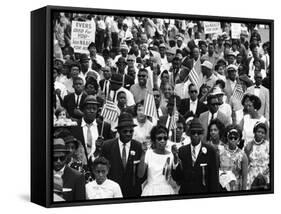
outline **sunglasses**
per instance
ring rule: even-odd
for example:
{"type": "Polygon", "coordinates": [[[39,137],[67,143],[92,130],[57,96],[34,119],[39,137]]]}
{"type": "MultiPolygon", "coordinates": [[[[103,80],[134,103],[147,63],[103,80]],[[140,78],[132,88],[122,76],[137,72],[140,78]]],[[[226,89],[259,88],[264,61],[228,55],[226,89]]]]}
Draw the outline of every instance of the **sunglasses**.
{"type": "Polygon", "coordinates": [[[154,97],[160,97],[160,95],[154,95],[154,97]]]}
{"type": "Polygon", "coordinates": [[[133,130],[122,130],[122,133],[127,134],[125,133],[129,133],[131,134],[135,131],[133,130]]]}
{"type": "Polygon", "coordinates": [[[190,91],[190,93],[199,93],[195,90],[191,90],[193,91],[190,91]]]}
{"type": "Polygon", "coordinates": [[[66,156],[60,156],[58,157],[53,157],[53,160],[56,162],[60,160],[61,162],[65,160],[66,158],[66,156]]]}
{"type": "Polygon", "coordinates": [[[238,136],[228,136],[228,139],[231,140],[236,140],[234,141],[238,140],[238,136]]]}
{"type": "Polygon", "coordinates": [[[167,141],[168,139],[168,137],[166,136],[162,137],[157,137],[156,140],[159,141],[163,141],[161,140],[167,141]]]}
{"type": "Polygon", "coordinates": [[[145,78],[147,76],[145,75],[138,75],[138,77],[145,78]]]}

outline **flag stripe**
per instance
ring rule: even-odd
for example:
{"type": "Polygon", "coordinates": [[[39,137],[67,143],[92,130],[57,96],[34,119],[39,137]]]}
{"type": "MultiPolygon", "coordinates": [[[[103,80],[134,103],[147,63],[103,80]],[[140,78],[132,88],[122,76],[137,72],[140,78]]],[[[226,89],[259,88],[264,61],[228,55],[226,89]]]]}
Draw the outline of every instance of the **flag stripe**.
{"type": "Polygon", "coordinates": [[[103,107],[101,112],[101,116],[102,115],[104,119],[115,122],[118,118],[119,114],[119,110],[116,104],[111,101],[107,100],[106,101],[106,102],[103,107]]]}
{"type": "Polygon", "coordinates": [[[157,111],[154,98],[153,94],[149,92],[147,92],[144,103],[144,113],[146,116],[155,117],[153,118],[158,118],[157,115],[157,111]]]}

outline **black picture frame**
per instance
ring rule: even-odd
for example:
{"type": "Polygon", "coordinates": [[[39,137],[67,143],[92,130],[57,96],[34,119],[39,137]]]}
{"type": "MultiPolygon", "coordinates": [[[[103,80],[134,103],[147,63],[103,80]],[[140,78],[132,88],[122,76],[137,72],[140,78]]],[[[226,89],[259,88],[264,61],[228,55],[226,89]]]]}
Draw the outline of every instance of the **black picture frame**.
{"type": "Polygon", "coordinates": [[[152,201],[167,200],[173,200],[195,198],[220,197],[247,195],[265,194],[274,193],[274,101],[274,33],[274,20],[232,17],[209,16],[182,14],[135,11],[100,9],[54,6],[47,6],[31,12],[31,202],[47,207],[56,207],[88,205],[105,204],[152,201]],[[53,117],[53,113],[51,108],[53,87],[52,86],[52,76],[51,72],[52,66],[53,47],[52,42],[52,14],[55,12],[70,12],[89,13],[106,15],[127,16],[141,16],[176,19],[190,19],[195,20],[235,22],[243,23],[243,22],[268,25],[270,29],[271,62],[270,91],[270,189],[263,191],[248,191],[228,192],[212,194],[200,194],[185,196],[181,195],[169,196],[161,196],[127,199],[113,199],[91,200],[68,202],[53,202],[52,199],[52,151],[52,137],[53,129],[52,125],[53,117]]]}

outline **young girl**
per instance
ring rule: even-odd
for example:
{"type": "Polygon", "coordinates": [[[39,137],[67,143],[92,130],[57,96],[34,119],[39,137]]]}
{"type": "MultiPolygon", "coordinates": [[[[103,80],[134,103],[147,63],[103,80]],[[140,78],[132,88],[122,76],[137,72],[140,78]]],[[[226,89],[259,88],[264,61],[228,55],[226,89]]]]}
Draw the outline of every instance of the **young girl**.
{"type": "Polygon", "coordinates": [[[76,126],[77,124],[77,122],[75,121],[70,120],[72,119],[67,118],[67,112],[65,108],[61,107],[60,107],[56,109],[55,114],[56,117],[54,121],[54,126],[76,126]]]}
{"type": "Polygon", "coordinates": [[[106,158],[102,157],[97,157],[99,158],[95,159],[92,165],[93,175],[94,173],[95,180],[87,184],[86,185],[86,198],[89,199],[94,199],[115,198],[122,198],[123,196],[119,184],[107,178],[110,166],[109,162],[106,158]]]}

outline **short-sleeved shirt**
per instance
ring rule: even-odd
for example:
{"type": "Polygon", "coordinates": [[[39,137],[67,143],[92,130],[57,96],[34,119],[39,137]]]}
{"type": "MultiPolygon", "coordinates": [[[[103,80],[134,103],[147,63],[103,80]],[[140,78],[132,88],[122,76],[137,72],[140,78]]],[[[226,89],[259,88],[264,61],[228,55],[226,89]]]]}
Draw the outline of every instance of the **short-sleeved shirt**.
{"type": "Polygon", "coordinates": [[[101,185],[97,184],[95,180],[87,184],[86,185],[86,198],[89,199],[94,199],[113,198],[122,198],[123,196],[119,184],[109,179],[106,179],[101,185]]]}

